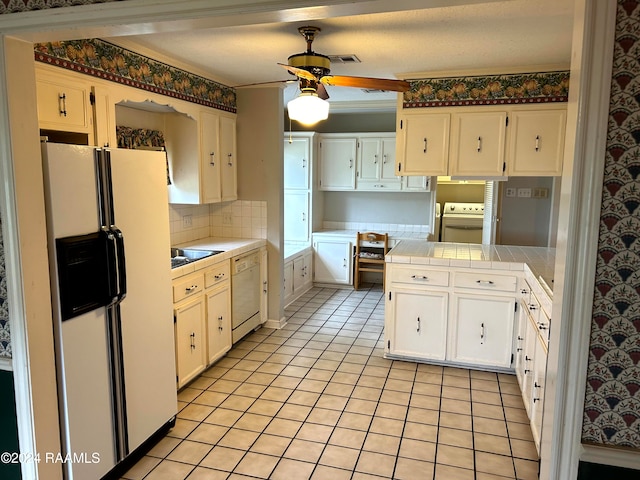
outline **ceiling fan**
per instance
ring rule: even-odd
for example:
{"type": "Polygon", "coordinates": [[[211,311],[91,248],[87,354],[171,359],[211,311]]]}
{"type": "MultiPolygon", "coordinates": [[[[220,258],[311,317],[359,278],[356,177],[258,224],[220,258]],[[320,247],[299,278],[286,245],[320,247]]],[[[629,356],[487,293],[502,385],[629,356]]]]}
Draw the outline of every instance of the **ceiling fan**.
{"type": "Polygon", "coordinates": [[[329,105],[326,101],[329,97],[325,85],[336,86],[362,88],[378,90],[403,92],[409,90],[410,85],[407,81],[399,80],[364,77],[330,75],[330,57],[312,51],[312,44],[316,35],[322,30],[318,27],[312,26],[304,26],[297,29],[307,42],[307,52],[292,55],[288,57],[288,64],[277,63],[299,79],[300,95],[288,103],[289,117],[306,125],[310,125],[327,118],[329,105]]]}

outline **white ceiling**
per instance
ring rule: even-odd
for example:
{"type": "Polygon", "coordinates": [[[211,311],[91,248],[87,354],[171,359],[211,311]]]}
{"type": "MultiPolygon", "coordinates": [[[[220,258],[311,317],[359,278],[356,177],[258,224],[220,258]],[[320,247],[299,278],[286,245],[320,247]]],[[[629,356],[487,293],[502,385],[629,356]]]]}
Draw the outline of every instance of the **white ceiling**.
{"type": "MultiPolygon", "coordinates": [[[[531,67],[561,66],[568,67],[570,59],[574,0],[508,0],[447,7],[322,18],[321,14],[312,20],[198,29],[114,38],[114,42],[132,49],[136,47],[176,59],[227,85],[233,86],[282,80],[293,77],[275,63],[286,63],[289,55],[306,50],[305,40],[297,31],[298,26],[309,24],[322,28],[313,45],[313,51],[327,55],[354,54],[363,62],[358,64],[332,64],[331,74],[394,78],[417,78],[429,72],[466,72],[483,70],[487,73],[505,73],[531,67]]],[[[395,93],[365,93],[359,89],[342,87],[327,87],[333,105],[344,102],[395,101],[395,93]]],[[[294,97],[297,88],[294,82],[285,90],[285,101],[294,97]]]]}

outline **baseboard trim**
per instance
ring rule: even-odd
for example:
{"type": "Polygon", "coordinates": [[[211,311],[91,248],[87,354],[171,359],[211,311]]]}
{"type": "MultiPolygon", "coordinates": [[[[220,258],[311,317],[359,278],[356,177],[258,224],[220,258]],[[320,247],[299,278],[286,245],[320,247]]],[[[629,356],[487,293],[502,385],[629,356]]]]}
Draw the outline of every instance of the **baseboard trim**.
{"type": "Polygon", "coordinates": [[[269,319],[262,325],[264,328],[281,329],[288,324],[285,317],[283,316],[280,320],[270,319],[269,319]]]}

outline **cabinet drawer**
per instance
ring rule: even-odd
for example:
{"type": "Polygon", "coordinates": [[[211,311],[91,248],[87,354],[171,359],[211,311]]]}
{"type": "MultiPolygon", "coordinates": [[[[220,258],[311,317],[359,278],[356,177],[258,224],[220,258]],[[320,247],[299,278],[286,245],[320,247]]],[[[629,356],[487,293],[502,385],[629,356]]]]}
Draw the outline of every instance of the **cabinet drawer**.
{"type": "Polygon", "coordinates": [[[173,283],[173,299],[174,303],[203,291],[204,287],[204,273],[199,273],[201,274],[191,275],[184,279],[179,279],[173,283]]]}
{"type": "Polygon", "coordinates": [[[445,271],[422,269],[424,268],[396,267],[392,267],[390,275],[391,282],[396,283],[424,286],[443,286],[445,287],[449,285],[449,272],[445,271]]]}
{"type": "Polygon", "coordinates": [[[467,288],[482,290],[500,291],[509,292],[515,292],[517,285],[517,276],[513,275],[504,275],[488,274],[476,272],[455,272],[454,287],[467,288]]]}
{"type": "Polygon", "coordinates": [[[208,288],[216,284],[230,279],[230,266],[229,261],[225,261],[215,265],[205,271],[205,288],[208,288]]]}

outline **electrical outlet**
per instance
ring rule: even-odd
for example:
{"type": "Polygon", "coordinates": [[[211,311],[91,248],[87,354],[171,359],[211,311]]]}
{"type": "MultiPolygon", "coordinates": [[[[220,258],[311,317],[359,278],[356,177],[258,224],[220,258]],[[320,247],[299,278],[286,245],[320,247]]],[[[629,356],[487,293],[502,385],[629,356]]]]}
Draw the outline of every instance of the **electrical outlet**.
{"type": "Polygon", "coordinates": [[[514,188],[506,188],[505,195],[506,193],[506,197],[515,197],[516,195],[516,189],[514,188]]]}
{"type": "Polygon", "coordinates": [[[232,225],[232,218],[231,213],[230,213],[226,212],[228,213],[223,213],[223,219],[222,217],[223,225],[232,225]]]}
{"type": "Polygon", "coordinates": [[[518,197],[527,198],[531,198],[532,194],[532,189],[530,188],[518,188],[517,191],[517,195],[518,197]]]}
{"type": "Polygon", "coordinates": [[[534,188],[532,192],[532,197],[535,198],[543,199],[548,197],[549,188],[540,187],[538,188],[534,188]]]}
{"type": "Polygon", "coordinates": [[[192,215],[184,215],[183,218],[183,228],[188,228],[192,227],[192,215]]]}

